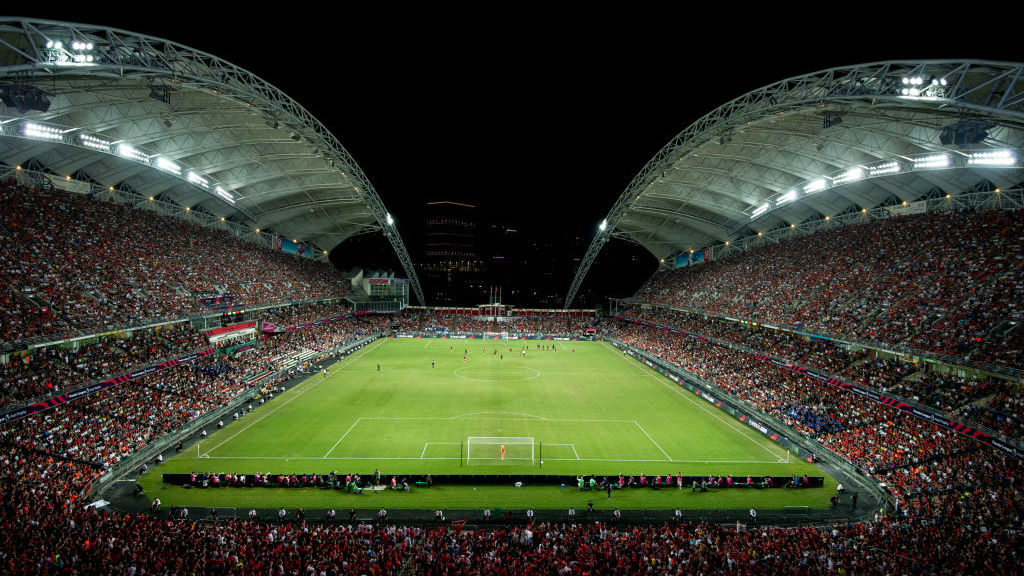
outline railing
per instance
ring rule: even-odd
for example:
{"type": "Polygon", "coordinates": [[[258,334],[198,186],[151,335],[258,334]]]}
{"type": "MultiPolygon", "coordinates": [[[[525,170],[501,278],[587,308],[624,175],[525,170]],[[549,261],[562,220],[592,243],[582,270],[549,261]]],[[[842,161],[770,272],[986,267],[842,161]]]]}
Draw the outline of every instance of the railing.
{"type": "MultiPolygon", "coordinates": [[[[858,386],[915,408],[922,412],[947,419],[947,415],[930,406],[918,402],[889,392],[883,392],[865,383],[857,382],[858,386]]],[[[1018,440],[988,427],[965,419],[964,422],[976,430],[983,432],[992,438],[996,438],[1005,444],[1014,447],[1020,452],[1024,452],[1024,444],[1018,440]]],[[[687,330],[688,333],[694,334],[706,339],[716,345],[736,350],[751,355],[758,354],[769,355],[765,352],[756,350],[740,344],[709,337],[687,330]]],[[[779,358],[795,366],[821,373],[838,381],[846,382],[848,378],[833,374],[820,368],[806,365],[802,363],[779,357],[779,358]]],[[[682,309],[671,309],[692,314],[702,314],[682,309]]],[[[736,322],[736,320],[728,317],[717,317],[722,320],[736,322]]],[[[845,342],[837,339],[831,339],[832,341],[845,342]]]]}
{"type": "MultiPolygon", "coordinates": [[[[716,399],[723,400],[723,405],[774,429],[782,441],[776,440],[780,445],[789,448],[788,444],[795,446],[804,451],[804,456],[811,455],[844,472],[850,480],[861,484],[865,489],[877,494],[880,500],[894,507],[896,500],[875,481],[867,481],[864,471],[858,468],[839,455],[813,440],[747,401],[738,398],[731,393],[675,365],[656,356],[615,339],[609,340],[617,347],[631,351],[635,357],[645,359],[660,370],[667,371],[679,378],[679,384],[692,391],[699,390],[702,394],[706,392],[716,399]]],[[[728,413],[727,409],[721,408],[728,413]]]]}
{"type": "MultiPolygon", "coordinates": [[[[138,471],[141,465],[154,460],[156,455],[170,451],[179,440],[198,434],[218,420],[236,412],[242,406],[253,399],[261,391],[258,385],[247,389],[223,406],[206,413],[138,450],[116,464],[94,482],[91,488],[91,494],[98,498],[111,488],[118,481],[138,471]]],[[[375,335],[319,354],[319,359],[340,352],[346,355],[376,340],[379,336],[375,335]]],[[[276,371],[271,377],[271,380],[287,374],[289,369],[276,371]]]]}
{"type": "MultiPolygon", "coordinates": [[[[157,317],[125,324],[109,325],[100,331],[95,328],[65,332],[60,337],[55,339],[54,334],[13,341],[0,342],[0,353],[5,353],[52,346],[88,339],[119,332],[134,331],[185,322],[201,322],[205,325],[207,320],[218,319],[222,315],[218,313],[188,316],[168,317],[157,317]]],[[[286,301],[250,306],[237,310],[241,313],[252,312],[295,305],[305,305],[319,303],[328,303],[344,299],[340,298],[321,298],[298,301],[286,301]]]]}
{"type": "Polygon", "coordinates": [[[705,317],[711,317],[735,323],[745,322],[800,335],[807,335],[845,344],[850,344],[873,350],[919,359],[929,359],[954,368],[970,371],[983,371],[1004,376],[1015,382],[1024,382],[1024,379],[1015,368],[987,362],[973,362],[966,365],[961,358],[951,355],[931,352],[891,343],[874,340],[853,338],[823,332],[808,328],[786,325],[782,326],[756,319],[736,317],[714,312],[677,307],[668,305],[639,303],[629,299],[625,299],[635,306],[665,309],[705,317]]]}

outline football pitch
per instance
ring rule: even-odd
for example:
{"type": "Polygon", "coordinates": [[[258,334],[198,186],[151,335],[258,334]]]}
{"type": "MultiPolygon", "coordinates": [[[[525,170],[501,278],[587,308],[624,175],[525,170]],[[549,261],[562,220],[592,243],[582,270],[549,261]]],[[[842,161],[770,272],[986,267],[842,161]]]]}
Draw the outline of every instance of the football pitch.
{"type": "MultiPolygon", "coordinates": [[[[822,475],[822,470],[798,458],[765,437],[606,343],[572,341],[420,339],[384,338],[373,343],[330,367],[330,375],[315,375],[164,463],[142,479],[148,493],[161,487],[159,473],[202,471],[216,473],[356,473],[367,476],[379,468],[385,478],[410,474],[453,474],[688,475],[822,475]]],[[[825,491],[834,481],[827,477],[825,490],[731,491],[781,499],[781,505],[823,504],[825,491]]],[[[161,496],[165,503],[249,505],[221,495],[231,491],[175,491],[161,496]]],[[[407,498],[389,507],[436,507],[432,498],[407,498]]],[[[451,507],[459,506],[458,491],[451,491],[444,501],[451,507]]],[[[728,505],[745,506],[751,495],[733,503],[730,495],[728,505]]],[[[639,502],[641,507],[659,507],[659,503],[639,502]]],[[[315,506],[317,498],[304,505],[315,506]]]]}

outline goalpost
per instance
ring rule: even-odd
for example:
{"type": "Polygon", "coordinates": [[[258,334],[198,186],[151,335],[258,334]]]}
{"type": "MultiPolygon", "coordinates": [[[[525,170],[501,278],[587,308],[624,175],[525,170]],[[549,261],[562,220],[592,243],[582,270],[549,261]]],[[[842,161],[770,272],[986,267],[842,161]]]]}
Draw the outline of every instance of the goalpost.
{"type": "Polygon", "coordinates": [[[533,437],[481,437],[469,436],[466,445],[466,463],[499,464],[504,463],[522,465],[535,463],[535,443],[533,437]]]}
{"type": "Polygon", "coordinates": [[[506,330],[506,332],[484,332],[484,339],[501,339],[507,342],[509,339],[509,334],[506,330]]]}

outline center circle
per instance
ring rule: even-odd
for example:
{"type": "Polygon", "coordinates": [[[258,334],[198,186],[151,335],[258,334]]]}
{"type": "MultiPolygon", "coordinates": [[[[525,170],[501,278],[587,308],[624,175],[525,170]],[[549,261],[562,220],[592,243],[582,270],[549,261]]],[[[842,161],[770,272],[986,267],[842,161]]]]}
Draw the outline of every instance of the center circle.
{"type": "Polygon", "coordinates": [[[506,370],[503,369],[498,373],[496,378],[488,375],[495,374],[490,368],[466,366],[458,368],[454,372],[456,377],[466,380],[480,382],[495,382],[522,381],[533,380],[539,378],[540,374],[537,370],[529,367],[517,367],[506,370]],[[481,376],[486,373],[488,376],[481,376]]]}

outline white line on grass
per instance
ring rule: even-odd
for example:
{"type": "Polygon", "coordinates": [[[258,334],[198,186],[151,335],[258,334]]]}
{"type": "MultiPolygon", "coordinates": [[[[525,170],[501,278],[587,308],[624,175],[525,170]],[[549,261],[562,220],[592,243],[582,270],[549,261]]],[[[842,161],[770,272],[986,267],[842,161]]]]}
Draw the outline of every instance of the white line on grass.
{"type": "Polygon", "coordinates": [[[648,438],[665,456],[667,460],[672,461],[672,459],[661,447],[645,429],[637,422],[633,420],[633,422],[648,438]]]}
{"type": "Polygon", "coordinates": [[[425,443],[423,449],[422,453],[421,451],[420,459],[423,459],[427,450],[427,448],[429,445],[429,443],[425,443]]]}
{"type": "Polygon", "coordinates": [[[579,456],[575,448],[575,444],[571,444],[575,457],[577,461],[580,460],[579,456]]]}
{"type": "MultiPolygon", "coordinates": [[[[206,451],[205,456],[209,457],[210,453],[250,428],[303,394],[328,378],[327,376],[322,376],[318,379],[312,378],[306,381],[312,383],[300,391],[292,390],[293,395],[285,401],[279,403],[272,409],[262,414],[256,419],[212,448],[206,451]]],[[[345,364],[340,368],[334,374],[343,370],[353,363],[355,354],[362,352],[360,357],[366,354],[378,342],[385,341],[379,338],[378,340],[366,346],[361,350],[349,356],[352,361],[345,364]]],[[[306,384],[304,383],[299,386],[306,384]]]]}
{"type": "MultiPolygon", "coordinates": [[[[339,461],[356,460],[461,460],[457,457],[425,457],[421,458],[411,457],[331,457],[327,458],[319,457],[290,457],[276,456],[272,457],[254,456],[209,456],[208,459],[237,460],[260,460],[279,461],[302,460],[335,460],[339,461]]],[[[717,464],[778,464],[778,461],[734,460],[672,460],[668,463],[717,464]]],[[[593,462],[642,462],[665,463],[665,459],[608,459],[590,458],[586,459],[578,458],[545,458],[545,461],[570,461],[593,462]]],[[[480,460],[494,460],[489,457],[481,457],[480,460]]],[[[529,458],[516,458],[520,460],[529,460],[529,458]]],[[[510,460],[515,458],[506,458],[510,460]]]]}
{"type": "Polygon", "coordinates": [[[353,428],[356,427],[363,418],[358,418],[342,436],[338,440],[332,447],[331,449],[327,451],[323,457],[325,460],[329,454],[339,445],[353,428]]]}
{"type": "MultiPolygon", "coordinates": [[[[768,448],[757,439],[748,435],[746,426],[741,423],[739,427],[735,424],[736,420],[730,420],[715,412],[721,412],[716,408],[709,408],[705,406],[706,402],[700,402],[694,399],[686,392],[666,382],[660,374],[657,376],[645,368],[647,365],[641,366],[633,362],[627,362],[642,373],[673,391],[716,418],[730,426],[732,429],[740,432],[740,436],[754,443],[776,458],[782,458],[779,454],[768,448]]],[[[605,345],[617,351],[620,350],[606,342],[605,345]]]]}
{"type": "Polygon", "coordinates": [[[469,413],[448,417],[451,419],[456,419],[484,415],[504,415],[504,414],[520,416],[524,416],[532,419],[547,420],[547,418],[526,413],[508,412],[477,412],[475,413],[469,413]]]}
{"type": "MultiPolygon", "coordinates": [[[[539,417],[525,418],[509,418],[499,417],[495,418],[479,417],[470,418],[461,416],[455,416],[451,417],[364,417],[361,419],[370,420],[450,420],[454,419],[473,420],[494,420],[517,421],[534,421],[539,417]]],[[[571,422],[594,423],[618,423],[631,424],[635,422],[634,420],[606,419],[576,419],[554,418],[542,418],[543,420],[553,422],[571,422]]]]}

